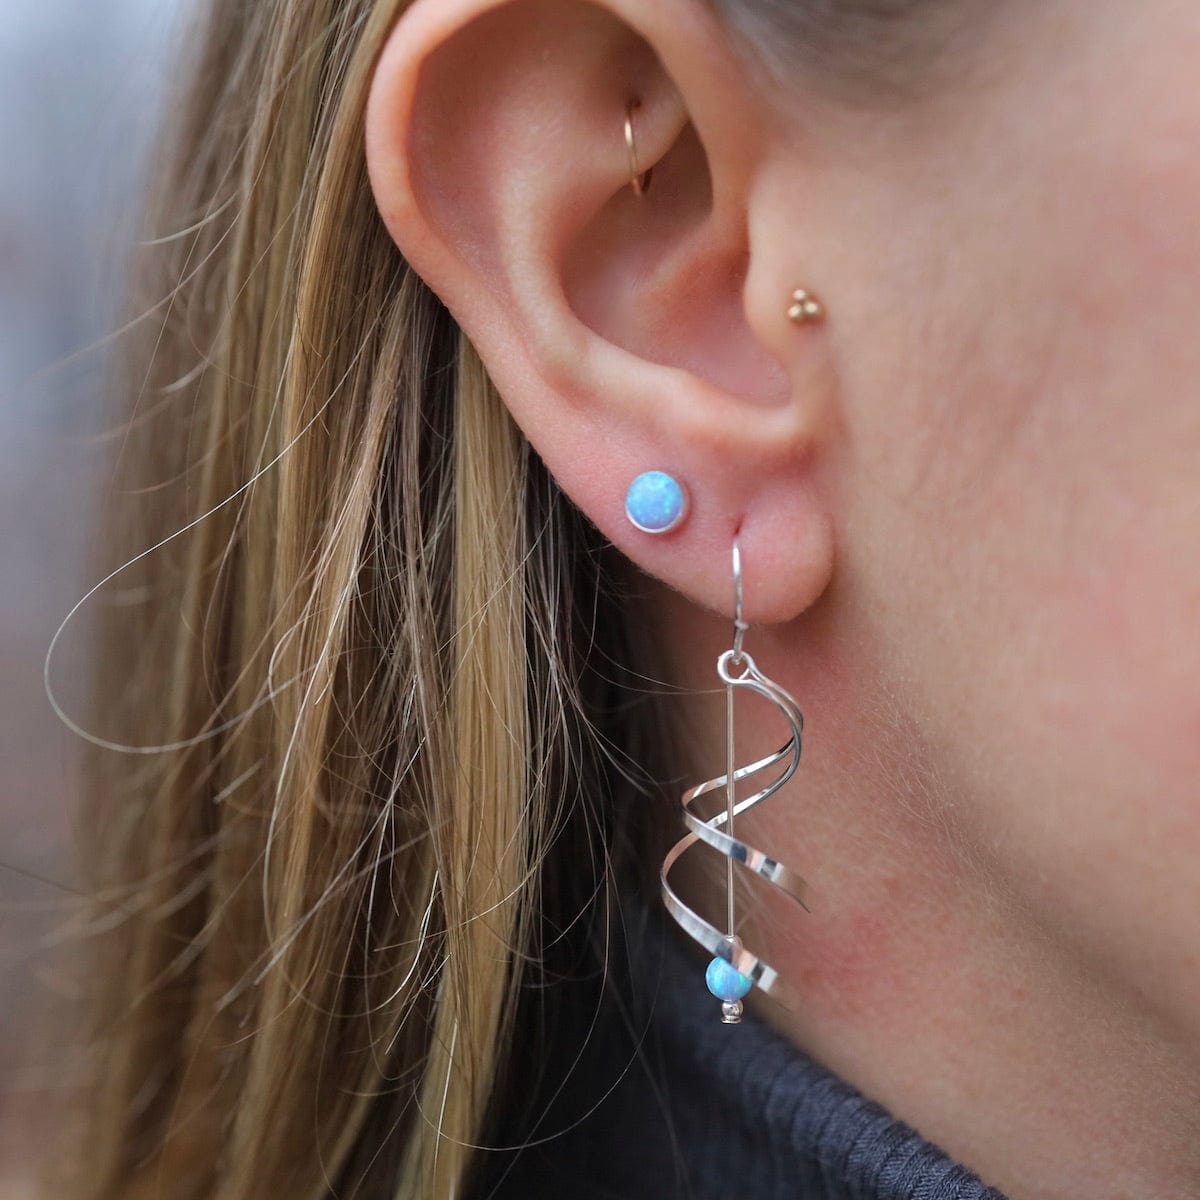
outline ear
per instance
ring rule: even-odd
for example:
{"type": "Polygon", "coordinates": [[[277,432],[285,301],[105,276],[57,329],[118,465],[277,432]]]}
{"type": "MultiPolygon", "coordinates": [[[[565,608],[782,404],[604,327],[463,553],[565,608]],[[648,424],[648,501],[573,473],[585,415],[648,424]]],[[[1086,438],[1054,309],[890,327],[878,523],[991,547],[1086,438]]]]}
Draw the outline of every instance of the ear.
{"type": "Polygon", "coordinates": [[[832,538],[818,488],[819,442],[831,402],[832,378],[821,326],[788,322],[793,248],[778,225],[778,204],[756,224],[755,189],[780,134],[726,33],[702,0],[509,0],[416,0],[399,20],[377,65],[367,113],[367,161],[379,211],[400,250],[452,312],[475,346],[515,420],[566,493],[628,557],[699,604],[727,614],[731,611],[730,548],[736,535],[742,550],[746,620],[775,623],[796,617],[823,591],[831,572],[832,538]],[[625,489],[635,476],[658,468],[683,483],[690,501],[686,520],[664,536],[641,533],[624,516],[625,489]],[[629,106],[638,168],[653,173],[644,194],[635,194],[624,123],[629,106]]]}

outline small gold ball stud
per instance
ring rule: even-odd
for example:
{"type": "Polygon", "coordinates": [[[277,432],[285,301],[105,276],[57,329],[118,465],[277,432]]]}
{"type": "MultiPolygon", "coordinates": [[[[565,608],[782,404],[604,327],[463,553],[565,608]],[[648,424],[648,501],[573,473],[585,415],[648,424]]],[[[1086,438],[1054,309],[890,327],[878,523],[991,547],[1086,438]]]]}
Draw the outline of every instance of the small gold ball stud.
{"type": "Polygon", "coordinates": [[[790,320],[799,324],[823,319],[825,315],[825,309],[819,300],[811,293],[804,289],[800,288],[793,291],[791,299],[791,304],[787,311],[787,315],[790,320]]]}

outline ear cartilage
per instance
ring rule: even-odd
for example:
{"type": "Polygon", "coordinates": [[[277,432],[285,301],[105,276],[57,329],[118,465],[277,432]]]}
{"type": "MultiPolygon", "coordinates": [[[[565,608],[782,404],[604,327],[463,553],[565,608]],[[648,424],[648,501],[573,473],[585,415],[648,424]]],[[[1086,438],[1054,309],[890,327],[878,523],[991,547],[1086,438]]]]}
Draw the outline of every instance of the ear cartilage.
{"type": "Polygon", "coordinates": [[[800,324],[810,321],[822,320],[825,315],[825,308],[818,298],[809,291],[802,288],[797,288],[792,292],[790,305],[787,311],[788,319],[794,322],[800,324]]]}
{"type": "Polygon", "coordinates": [[[629,485],[625,501],[625,513],[632,525],[643,532],[653,534],[663,534],[677,527],[686,515],[688,505],[686,493],[680,483],[665,471],[653,470],[638,475],[629,485]]]}

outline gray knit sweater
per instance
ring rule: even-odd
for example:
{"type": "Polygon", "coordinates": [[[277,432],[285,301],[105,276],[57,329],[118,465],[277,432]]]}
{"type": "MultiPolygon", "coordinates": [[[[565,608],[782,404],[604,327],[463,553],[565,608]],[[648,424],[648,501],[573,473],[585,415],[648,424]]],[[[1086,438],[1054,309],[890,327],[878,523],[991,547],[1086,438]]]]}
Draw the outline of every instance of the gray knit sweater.
{"type": "Polygon", "coordinates": [[[524,1149],[488,1153],[477,1200],[560,1200],[972,1200],[1003,1200],[1003,1195],[749,1015],[738,1026],[724,1026],[703,981],[703,965],[667,919],[651,907],[636,902],[622,909],[621,951],[611,958],[608,976],[620,982],[600,1011],[591,1001],[569,1015],[570,1001],[556,1007],[557,1016],[516,1048],[529,1092],[527,1111],[538,1115],[521,1126],[524,1149]]]}

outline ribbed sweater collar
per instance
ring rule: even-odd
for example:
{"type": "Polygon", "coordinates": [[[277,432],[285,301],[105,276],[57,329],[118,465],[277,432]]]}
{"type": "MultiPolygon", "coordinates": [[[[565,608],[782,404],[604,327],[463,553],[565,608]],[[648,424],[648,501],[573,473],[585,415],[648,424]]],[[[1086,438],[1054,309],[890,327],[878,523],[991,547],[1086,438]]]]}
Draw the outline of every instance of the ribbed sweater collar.
{"type": "Polygon", "coordinates": [[[609,964],[620,983],[615,1000],[596,1024],[591,1005],[562,1020],[541,1045],[516,1048],[538,1065],[538,1075],[559,1080],[544,1119],[526,1131],[532,1144],[516,1155],[494,1156],[479,1197],[586,1200],[1004,1200],[1003,1195],[748,1013],[739,1026],[723,1025],[691,946],[657,907],[633,900],[622,910],[622,949],[609,964]]]}
{"type": "Polygon", "coordinates": [[[691,1158],[704,1185],[695,1195],[780,1200],[1001,1200],[1003,1196],[901,1121],[748,1014],[738,1026],[724,1026],[694,961],[667,932],[657,931],[650,922],[646,950],[656,943],[660,953],[659,990],[651,1006],[649,1030],[661,1047],[675,1121],[686,1133],[691,1158]]]}

